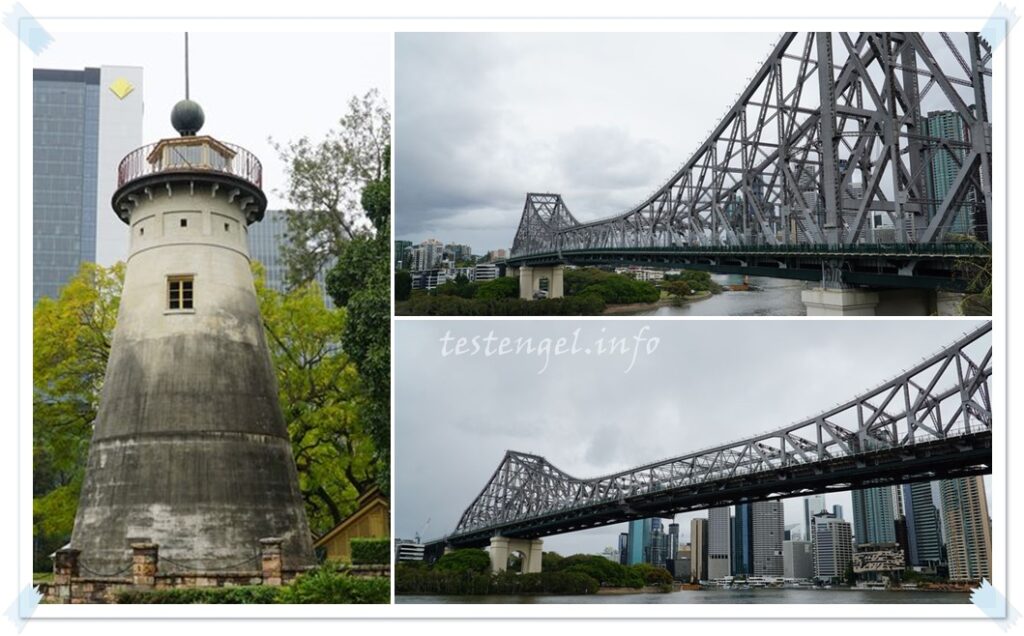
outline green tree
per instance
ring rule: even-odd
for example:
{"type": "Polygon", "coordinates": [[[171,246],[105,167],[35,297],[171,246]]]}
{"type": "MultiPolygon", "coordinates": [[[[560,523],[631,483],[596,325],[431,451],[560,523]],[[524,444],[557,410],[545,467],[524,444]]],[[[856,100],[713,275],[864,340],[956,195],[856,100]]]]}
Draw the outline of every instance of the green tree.
{"type": "Polygon", "coordinates": [[[265,286],[261,266],[254,265],[256,288],[268,344],[277,374],[280,403],[290,437],[299,475],[299,483],[312,532],[320,534],[327,531],[354,510],[358,497],[376,483],[380,467],[376,459],[375,445],[364,425],[360,415],[365,399],[357,369],[343,349],[342,338],[346,322],[345,310],[327,308],[316,282],[307,283],[282,294],[265,286]]]}
{"type": "Polygon", "coordinates": [[[966,286],[965,295],[959,306],[961,315],[992,316],[992,258],[991,245],[980,241],[973,237],[965,237],[963,242],[971,244],[978,253],[985,255],[980,259],[965,259],[958,261],[954,273],[956,277],[965,281],[966,286]]]}
{"type": "Polygon", "coordinates": [[[482,283],[477,288],[475,297],[484,300],[492,300],[506,298],[519,298],[519,279],[512,277],[502,277],[482,283]]]}
{"type": "Polygon", "coordinates": [[[388,492],[390,483],[389,469],[390,455],[390,316],[391,312],[390,237],[391,216],[390,185],[390,150],[385,148],[384,155],[386,161],[382,179],[368,183],[362,194],[362,205],[373,227],[360,232],[339,251],[337,263],[327,275],[327,289],[337,306],[346,308],[348,318],[342,337],[343,348],[357,366],[366,399],[361,408],[361,417],[376,446],[376,454],[382,468],[378,475],[378,484],[383,492],[388,492]]]}
{"type": "Polygon", "coordinates": [[[490,572],[490,556],[483,550],[475,548],[462,548],[445,554],[435,563],[434,568],[439,571],[457,573],[468,572],[484,574],[490,572]]]}
{"type": "Polygon", "coordinates": [[[408,300],[412,291],[412,281],[410,272],[406,270],[400,270],[395,272],[395,302],[408,300]]]}
{"type": "Polygon", "coordinates": [[[390,163],[389,152],[391,121],[388,105],[375,88],[361,97],[351,97],[348,112],[340,119],[338,128],[330,130],[322,141],[314,142],[306,137],[283,145],[270,140],[286,167],[288,186],[283,193],[297,212],[288,215],[287,243],[282,248],[282,256],[286,265],[289,286],[311,281],[334,258],[339,257],[347,242],[373,226],[381,226],[366,215],[365,199],[367,184],[383,182],[390,163]]]}
{"type": "Polygon", "coordinates": [[[90,441],[119,304],[125,266],[120,263],[109,268],[85,262],[56,299],[41,298],[33,310],[33,508],[34,568],[46,571],[50,566],[47,555],[68,541],[72,530],[90,441]]]}

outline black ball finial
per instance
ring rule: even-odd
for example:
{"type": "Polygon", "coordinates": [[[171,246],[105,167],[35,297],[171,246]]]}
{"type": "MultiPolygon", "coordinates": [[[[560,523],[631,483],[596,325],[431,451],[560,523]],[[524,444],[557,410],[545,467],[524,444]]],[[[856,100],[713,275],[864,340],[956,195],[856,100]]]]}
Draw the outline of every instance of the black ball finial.
{"type": "Polygon", "coordinates": [[[202,107],[196,102],[188,99],[184,99],[176,103],[172,110],[171,117],[172,126],[178,131],[181,136],[191,136],[196,134],[202,127],[205,120],[205,116],[202,107]]]}

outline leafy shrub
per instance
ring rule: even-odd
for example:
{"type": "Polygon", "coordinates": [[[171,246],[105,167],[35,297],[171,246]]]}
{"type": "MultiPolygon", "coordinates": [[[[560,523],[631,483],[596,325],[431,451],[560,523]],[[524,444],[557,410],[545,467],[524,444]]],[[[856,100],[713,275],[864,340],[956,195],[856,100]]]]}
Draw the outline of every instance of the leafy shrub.
{"type": "Polygon", "coordinates": [[[270,604],[276,602],[280,592],[286,588],[257,585],[243,586],[211,587],[178,588],[146,591],[125,591],[118,594],[116,601],[120,604],[270,604]]]}
{"type": "Polygon", "coordinates": [[[281,588],[277,598],[277,603],[294,604],[381,604],[390,602],[390,580],[385,577],[363,578],[350,576],[346,573],[336,571],[331,565],[325,565],[299,576],[289,585],[281,588]]]}
{"type": "Polygon", "coordinates": [[[390,541],[386,538],[354,538],[350,540],[352,564],[383,564],[390,563],[390,541]]]}

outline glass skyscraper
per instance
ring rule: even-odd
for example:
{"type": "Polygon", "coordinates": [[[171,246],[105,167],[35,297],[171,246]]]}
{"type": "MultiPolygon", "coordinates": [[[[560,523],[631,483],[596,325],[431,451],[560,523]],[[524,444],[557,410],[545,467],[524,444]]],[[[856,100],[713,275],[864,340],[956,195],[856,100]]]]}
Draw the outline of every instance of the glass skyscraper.
{"type": "Polygon", "coordinates": [[[902,485],[907,534],[908,552],[906,556],[908,564],[914,566],[933,566],[942,560],[942,541],[940,531],[940,519],[939,510],[934,499],[931,482],[918,482],[902,485]]]}
{"type": "Polygon", "coordinates": [[[825,496],[819,494],[805,497],[803,502],[804,506],[804,535],[805,539],[810,540],[812,533],[812,518],[816,515],[826,511],[825,496]]]}
{"type": "Polygon", "coordinates": [[[80,71],[34,69],[33,81],[33,303],[43,296],[57,297],[61,288],[78,270],[82,262],[96,261],[97,177],[99,125],[99,68],[80,71]]]}
{"type": "Polygon", "coordinates": [[[858,544],[896,543],[894,519],[893,489],[889,487],[877,487],[851,491],[851,495],[853,502],[854,532],[854,540],[858,544]]]}
{"type": "MultiPolygon", "coordinates": [[[[265,283],[268,288],[280,292],[286,292],[287,268],[281,253],[281,247],[287,240],[287,215],[299,213],[279,210],[267,210],[262,221],[248,227],[249,250],[251,259],[260,262],[264,269],[265,283]]],[[[326,274],[334,264],[333,258],[315,278],[327,307],[334,307],[333,302],[326,290],[326,274]]]]}
{"type": "MultiPolygon", "coordinates": [[[[142,144],[142,68],[105,66],[80,70],[33,69],[33,303],[44,297],[55,297],[84,262],[112,262],[124,257],[123,249],[106,259],[98,258],[98,215],[114,215],[110,201],[116,186],[118,164],[124,156],[142,144]]],[[[120,245],[126,246],[127,235],[119,221],[114,221],[118,227],[120,245]]]]}
{"type": "Polygon", "coordinates": [[[735,513],[732,519],[733,523],[732,534],[732,572],[734,576],[754,574],[753,561],[753,524],[752,507],[750,503],[735,505],[735,513]]]}
{"type": "Polygon", "coordinates": [[[628,553],[627,564],[631,565],[644,563],[646,548],[649,544],[651,533],[651,519],[640,519],[629,522],[628,539],[628,553]]]}
{"type": "MultiPolygon", "coordinates": [[[[954,183],[967,153],[966,149],[953,146],[947,150],[933,152],[929,174],[931,181],[931,196],[936,202],[933,214],[938,212],[938,207],[954,183]]],[[[964,121],[956,111],[932,111],[924,120],[926,134],[930,137],[962,143],[966,140],[964,121]]],[[[949,232],[957,234],[973,234],[973,225],[970,212],[973,206],[969,203],[961,206],[955,215],[949,232]]]]}

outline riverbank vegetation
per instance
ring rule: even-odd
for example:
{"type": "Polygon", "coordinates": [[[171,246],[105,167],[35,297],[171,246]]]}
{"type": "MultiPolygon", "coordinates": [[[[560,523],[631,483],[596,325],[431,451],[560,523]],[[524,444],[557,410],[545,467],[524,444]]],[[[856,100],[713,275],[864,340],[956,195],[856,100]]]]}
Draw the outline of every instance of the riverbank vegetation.
{"type": "Polygon", "coordinates": [[[594,594],[602,588],[630,588],[639,590],[655,586],[665,592],[672,590],[673,579],[666,569],[646,564],[622,565],[600,556],[579,554],[565,557],[553,552],[545,552],[542,557],[542,573],[491,572],[490,556],[483,549],[460,549],[445,555],[434,564],[418,563],[399,563],[396,572],[396,594],[465,595],[510,594],[594,594]]]}

